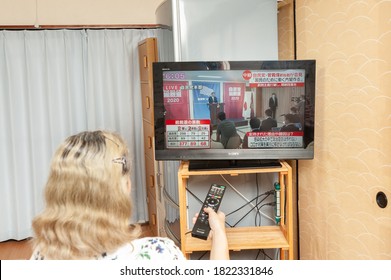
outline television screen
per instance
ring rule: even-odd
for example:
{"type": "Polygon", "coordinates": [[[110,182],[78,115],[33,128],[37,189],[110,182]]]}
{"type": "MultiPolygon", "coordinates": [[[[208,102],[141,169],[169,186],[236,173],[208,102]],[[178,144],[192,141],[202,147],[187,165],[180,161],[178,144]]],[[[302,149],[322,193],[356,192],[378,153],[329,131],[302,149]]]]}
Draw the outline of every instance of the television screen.
{"type": "Polygon", "coordinates": [[[303,60],[277,61],[200,61],[178,62],[157,62],[153,64],[153,74],[155,138],[155,160],[185,160],[206,162],[210,161],[231,162],[271,162],[283,159],[312,159],[314,155],[315,78],[316,66],[315,60],[303,60]]]}

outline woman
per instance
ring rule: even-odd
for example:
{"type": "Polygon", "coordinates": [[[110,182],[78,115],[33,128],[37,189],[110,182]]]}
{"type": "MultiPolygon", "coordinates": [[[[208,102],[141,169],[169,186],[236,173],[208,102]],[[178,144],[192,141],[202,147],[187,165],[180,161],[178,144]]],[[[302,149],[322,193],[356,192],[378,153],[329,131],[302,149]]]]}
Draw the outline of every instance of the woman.
{"type": "MultiPolygon", "coordinates": [[[[57,150],[52,161],[45,192],[46,207],[43,212],[33,220],[33,228],[35,235],[33,242],[34,251],[31,259],[159,259],[184,259],[183,254],[171,239],[157,237],[139,238],[141,228],[137,225],[128,225],[131,214],[130,183],[128,156],[128,151],[124,141],[118,134],[100,131],[83,132],[68,138],[57,150]]],[[[224,214],[211,211],[210,216],[211,228],[220,236],[225,235],[224,222],[224,214]]],[[[220,244],[212,248],[211,257],[216,258],[226,258],[228,254],[227,248],[223,241],[221,248],[220,244]]]]}

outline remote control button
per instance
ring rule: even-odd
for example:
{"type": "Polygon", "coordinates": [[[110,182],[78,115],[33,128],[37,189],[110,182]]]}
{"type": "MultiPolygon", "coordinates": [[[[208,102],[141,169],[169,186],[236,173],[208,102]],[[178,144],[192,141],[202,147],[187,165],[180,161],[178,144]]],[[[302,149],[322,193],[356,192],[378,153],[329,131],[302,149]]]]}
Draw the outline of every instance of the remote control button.
{"type": "Polygon", "coordinates": [[[209,206],[213,206],[217,204],[218,204],[219,200],[215,198],[211,198],[209,199],[208,200],[208,204],[209,206]]]}
{"type": "Polygon", "coordinates": [[[212,208],[216,213],[221,203],[221,201],[226,187],[215,184],[212,184],[202,206],[201,210],[192,231],[192,236],[206,240],[207,237],[210,230],[209,220],[209,216],[203,209],[208,207],[212,208]]]}

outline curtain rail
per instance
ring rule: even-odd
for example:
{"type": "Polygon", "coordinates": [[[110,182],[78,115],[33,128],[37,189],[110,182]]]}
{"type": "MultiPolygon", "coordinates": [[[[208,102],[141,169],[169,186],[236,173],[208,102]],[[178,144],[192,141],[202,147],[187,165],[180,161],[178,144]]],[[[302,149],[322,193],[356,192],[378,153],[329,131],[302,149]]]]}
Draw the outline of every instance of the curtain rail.
{"type": "Polygon", "coordinates": [[[172,28],[170,26],[158,24],[141,24],[143,25],[137,24],[132,24],[128,25],[41,25],[37,27],[33,25],[0,25],[0,30],[40,30],[61,29],[167,29],[171,30],[172,28]]]}

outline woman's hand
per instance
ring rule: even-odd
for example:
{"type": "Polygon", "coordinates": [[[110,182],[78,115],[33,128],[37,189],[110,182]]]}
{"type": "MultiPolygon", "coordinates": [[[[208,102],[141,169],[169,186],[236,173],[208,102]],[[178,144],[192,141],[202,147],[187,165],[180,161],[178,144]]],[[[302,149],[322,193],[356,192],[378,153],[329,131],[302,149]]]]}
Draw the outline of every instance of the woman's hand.
{"type": "Polygon", "coordinates": [[[219,211],[216,213],[212,208],[208,207],[203,210],[208,214],[208,217],[209,223],[211,230],[209,237],[212,238],[217,235],[224,234],[225,236],[225,215],[223,212],[219,211]]]}
{"type": "MultiPolygon", "coordinates": [[[[216,213],[212,208],[208,207],[203,209],[208,215],[208,219],[211,230],[209,234],[209,238],[211,238],[212,242],[212,246],[211,250],[210,259],[216,260],[220,259],[221,260],[229,260],[229,256],[228,243],[225,228],[225,215],[223,212],[219,211],[216,213]]],[[[193,219],[194,224],[198,216],[198,212],[193,219]]]]}

